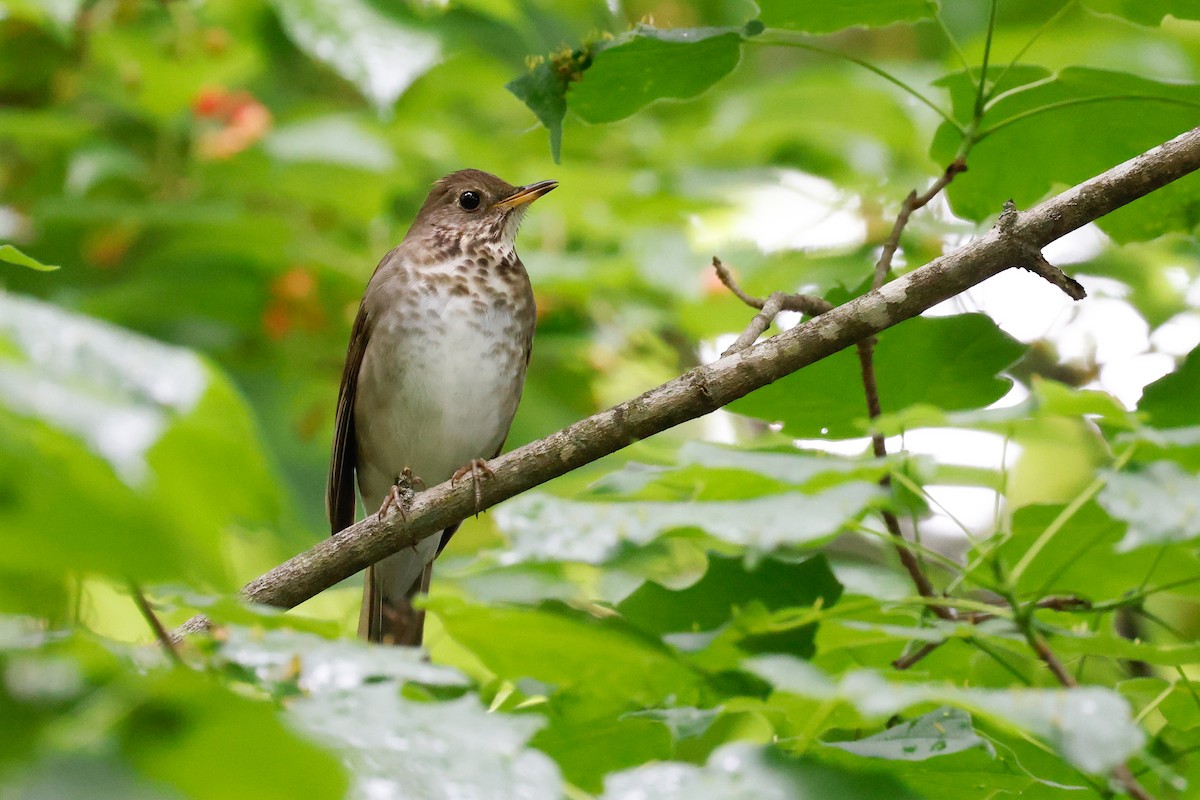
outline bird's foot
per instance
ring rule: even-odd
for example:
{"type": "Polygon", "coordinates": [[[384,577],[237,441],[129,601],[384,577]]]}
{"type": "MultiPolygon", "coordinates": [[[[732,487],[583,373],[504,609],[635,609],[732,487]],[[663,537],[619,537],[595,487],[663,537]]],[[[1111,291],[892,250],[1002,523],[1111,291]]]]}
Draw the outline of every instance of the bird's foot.
{"type": "Polygon", "coordinates": [[[481,480],[485,477],[494,477],[494,473],[485,460],[476,458],[456,471],[451,478],[452,487],[460,480],[470,473],[474,489],[475,509],[476,517],[482,510],[482,495],[481,480]]]}
{"type": "Polygon", "coordinates": [[[411,504],[415,495],[417,485],[425,488],[424,481],[412,473],[411,469],[406,466],[398,476],[383,501],[377,513],[378,519],[382,520],[394,508],[401,516],[403,520],[407,522],[407,511],[411,504]]]}

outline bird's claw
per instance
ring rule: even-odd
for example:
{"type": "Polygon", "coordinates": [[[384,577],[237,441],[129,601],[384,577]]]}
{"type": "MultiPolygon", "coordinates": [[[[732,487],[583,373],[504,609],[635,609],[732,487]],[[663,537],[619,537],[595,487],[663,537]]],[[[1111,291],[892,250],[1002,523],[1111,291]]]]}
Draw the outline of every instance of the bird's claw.
{"type": "Polygon", "coordinates": [[[485,460],[476,458],[457,470],[451,478],[452,487],[469,473],[473,483],[476,517],[482,510],[482,495],[481,480],[485,477],[494,477],[494,473],[485,460]]]}
{"type": "Polygon", "coordinates": [[[377,513],[377,518],[383,520],[393,507],[401,516],[403,521],[408,522],[407,511],[413,500],[415,493],[415,486],[419,484],[423,489],[425,486],[424,481],[413,474],[410,468],[406,466],[396,478],[384,499],[377,513]]]}

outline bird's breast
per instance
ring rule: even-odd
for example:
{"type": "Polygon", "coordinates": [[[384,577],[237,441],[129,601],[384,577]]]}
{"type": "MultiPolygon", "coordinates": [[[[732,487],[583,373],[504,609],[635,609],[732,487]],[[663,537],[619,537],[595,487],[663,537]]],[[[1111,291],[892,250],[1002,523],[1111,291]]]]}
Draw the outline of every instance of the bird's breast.
{"type": "Polygon", "coordinates": [[[457,469],[474,458],[490,458],[501,448],[520,399],[534,323],[533,298],[526,278],[516,286],[504,281],[437,279],[452,269],[414,280],[375,313],[358,380],[355,413],[360,488],[367,506],[382,500],[397,474],[407,466],[430,486],[445,480],[457,469]]]}

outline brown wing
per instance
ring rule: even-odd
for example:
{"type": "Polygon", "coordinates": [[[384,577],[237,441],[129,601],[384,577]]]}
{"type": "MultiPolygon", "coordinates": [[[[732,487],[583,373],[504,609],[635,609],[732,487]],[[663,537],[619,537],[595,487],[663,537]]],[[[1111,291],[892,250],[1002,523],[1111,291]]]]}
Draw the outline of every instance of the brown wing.
{"type": "Polygon", "coordinates": [[[335,534],[354,523],[356,507],[355,472],[357,456],[354,409],[359,372],[367,342],[367,314],[364,303],[359,310],[352,330],[342,377],[337,406],[335,428],[327,486],[326,505],[332,533],[335,534]]]}

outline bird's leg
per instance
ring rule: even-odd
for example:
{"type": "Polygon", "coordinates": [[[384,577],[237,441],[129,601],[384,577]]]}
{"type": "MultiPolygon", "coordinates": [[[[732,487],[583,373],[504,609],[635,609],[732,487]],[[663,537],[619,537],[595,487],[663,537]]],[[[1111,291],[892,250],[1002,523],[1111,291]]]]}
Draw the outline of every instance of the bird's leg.
{"type": "Polygon", "coordinates": [[[376,514],[381,521],[393,507],[399,513],[403,520],[407,522],[407,509],[411,506],[415,493],[415,486],[419,484],[424,489],[425,485],[422,479],[414,475],[409,467],[405,466],[397,477],[376,514]]]}
{"type": "Polygon", "coordinates": [[[476,516],[482,511],[482,497],[481,480],[485,477],[494,477],[494,473],[485,460],[476,458],[471,460],[468,464],[458,469],[451,478],[452,487],[458,481],[470,473],[473,484],[476,516]]]}

